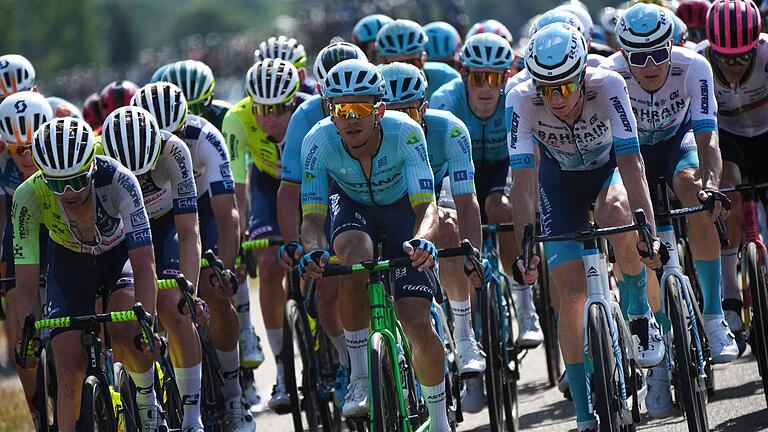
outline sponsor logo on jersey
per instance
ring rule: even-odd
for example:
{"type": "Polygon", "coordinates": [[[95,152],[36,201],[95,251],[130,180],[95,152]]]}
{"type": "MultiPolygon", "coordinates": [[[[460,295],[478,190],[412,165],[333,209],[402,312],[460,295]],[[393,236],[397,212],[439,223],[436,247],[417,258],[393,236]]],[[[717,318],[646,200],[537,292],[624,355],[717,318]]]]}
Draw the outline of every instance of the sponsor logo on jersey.
{"type": "Polygon", "coordinates": [[[223,147],[218,139],[216,134],[210,131],[206,136],[206,140],[216,149],[222,161],[223,160],[228,160],[228,156],[223,147]]]}
{"type": "Polygon", "coordinates": [[[705,79],[698,80],[700,84],[701,98],[701,114],[709,114],[709,99],[708,95],[709,91],[709,82],[705,79]]]}
{"type": "Polygon", "coordinates": [[[231,177],[231,168],[229,162],[224,163],[219,166],[220,170],[221,177],[226,178],[231,177]]]}
{"type": "Polygon", "coordinates": [[[387,165],[387,157],[385,156],[377,161],[377,168],[380,169],[385,166],[387,165]]]}
{"type": "Polygon", "coordinates": [[[618,114],[625,131],[628,132],[632,132],[632,127],[627,115],[626,111],[618,97],[614,96],[610,98],[610,100],[614,108],[618,114]]]}
{"type": "Polygon", "coordinates": [[[459,126],[455,126],[451,128],[450,132],[450,136],[451,138],[455,138],[462,134],[462,131],[460,127],[459,126]]]}
{"type": "Polygon", "coordinates": [[[134,207],[138,208],[143,206],[142,200],[136,188],[136,184],[127,174],[120,172],[117,179],[118,184],[126,190],[133,201],[134,207]]]}
{"type": "Polygon", "coordinates": [[[177,163],[179,167],[180,172],[183,178],[187,178],[191,176],[187,167],[187,163],[186,159],[178,146],[173,146],[171,149],[171,155],[177,163]]]}
{"type": "Polygon", "coordinates": [[[433,180],[431,179],[419,179],[419,185],[422,190],[432,190],[434,189],[433,184],[433,180]]]}
{"type": "Polygon", "coordinates": [[[417,133],[413,132],[411,132],[406,138],[406,144],[410,145],[419,143],[421,140],[417,133]]]}
{"type": "Polygon", "coordinates": [[[454,181],[464,181],[468,180],[468,174],[466,170],[460,170],[455,172],[454,173],[454,181]]]}
{"type": "Polygon", "coordinates": [[[194,179],[187,179],[182,182],[177,186],[178,194],[180,196],[192,194],[196,194],[195,184],[194,179]]]}
{"type": "Polygon", "coordinates": [[[130,243],[137,245],[142,245],[151,244],[152,238],[150,230],[147,228],[139,230],[128,233],[128,238],[130,243]]]}
{"type": "Polygon", "coordinates": [[[196,211],[197,207],[196,197],[189,198],[182,198],[174,200],[174,207],[179,211],[196,211]]]}
{"type": "Polygon", "coordinates": [[[142,226],[148,223],[146,211],[143,209],[134,212],[130,214],[131,223],[133,227],[137,227],[142,226]]]}
{"type": "Polygon", "coordinates": [[[311,181],[315,179],[315,175],[308,171],[305,171],[304,174],[304,180],[309,181],[311,181]]]}
{"type": "Polygon", "coordinates": [[[305,170],[310,170],[314,168],[316,161],[315,155],[318,150],[319,146],[315,144],[310,148],[308,152],[306,157],[304,166],[305,170]]]}
{"type": "Polygon", "coordinates": [[[518,138],[517,136],[519,124],[519,115],[513,111],[512,116],[510,122],[510,126],[509,139],[511,149],[516,149],[516,145],[518,138]]]}

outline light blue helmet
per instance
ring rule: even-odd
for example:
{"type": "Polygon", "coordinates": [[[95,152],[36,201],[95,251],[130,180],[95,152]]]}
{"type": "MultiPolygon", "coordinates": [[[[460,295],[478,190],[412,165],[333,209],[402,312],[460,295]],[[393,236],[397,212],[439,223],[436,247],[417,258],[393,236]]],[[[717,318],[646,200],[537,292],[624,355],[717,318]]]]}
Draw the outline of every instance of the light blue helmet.
{"type": "Polygon", "coordinates": [[[379,66],[379,70],[384,80],[385,90],[383,101],[387,104],[393,104],[406,103],[424,100],[426,96],[427,86],[426,78],[420,69],[413,65],[399,62],[379,66]]]}
{"type": "Polygon", "coordinates": [[[544,83],[552,83],[564,81],[575,77],[582,71],[587,59],[587,45],[584,37],[577,28],[563,23],[555,23],[543,28],[534,35],[527,47],[525,57],[526,68],[535,82],[544,83]]]}
{"type": "Polygon", "coordinates": [[[323,88],[323,93],[326,98],[331,99],[346,96],[374,96],[380,99],[384,94],[384,80],[375,65],[363,60],[354,59],[350,59],[339,63],[332,68],[325,77],[323,88]]]}
{"type": "Polygon", "coordinates": [[[461,46],[461,36],[453,26],[446,22],[441,21],[437,21],[425,25],[423,29],[429,39],[426,48],[427,56],[427,60],[435,60],[454,56],[461,46]]]}
{"type": "Polygon", "coordinates": [[[532,25],[529,31],[529,38],[541,29],[550,24],[555,23],[565,23],[577,28],[586,38],[585,29],[578,16],[569,11],[562,9],[553,9],[539,16],[532,25]]]}
{"type": "Polygon", "coordinates": [[[617,22],[615,32],[619,46],[626,52],[648,51],[666,46],[673,38],[673,13],[667,9],[653,4],[638,3],[627,10],[617,22]]]}
{"type": "Polygon", "coordinates": [[[493,33],[480,33],[467,39],[460,53],[460,61],[465,68],[490,68],[509,69],[514,57],[511,47],[504,38],[493,33]]]}
{"type": "Polygon", "coordinates": [[[163,81],[163,77],[166,72],[175,64],[171,63],[159,67],[152,75],[149,82],[152,83],[163,81]]]}
{"type": "Polygon", "coordinates": [[[361,18],[355,25],[352,32],[352,42],[358,45],[364,44],[370,42],[374,42],[380,29],[385,25],[393,21],[390,17],[380,14],[374,14],[361,18]]]}
{"type": "Polygon", "coordinates": [[[413,21],[401,19],[398,19],[382,27],[376,38],[376,49],[379,56],[388,57],[420,53],[425,51],[428,40],[428,38],[421,25],[413,21]]]}
{"type": "Polygon", "coordinates": [[[673,20],[673,44],[679,46],[685,43],[687,39],[688,35],[688,29],[686,24],[677,16],[673,14],[672,16],[673,20]]]}

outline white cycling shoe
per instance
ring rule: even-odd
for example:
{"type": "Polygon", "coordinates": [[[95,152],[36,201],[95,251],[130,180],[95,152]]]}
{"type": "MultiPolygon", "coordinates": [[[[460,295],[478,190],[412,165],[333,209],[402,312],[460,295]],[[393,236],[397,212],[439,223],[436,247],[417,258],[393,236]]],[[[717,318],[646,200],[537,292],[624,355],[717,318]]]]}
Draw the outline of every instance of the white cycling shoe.
{"type": "Polygon", "coordinates": [[[225,432],[255,432],[256,428],[256,423],[254,418],[249,409],[245,405],[240,396],[226,401],[225,416],[226,425],[225,432]]]}
{"type": "Polygon", "coordinates": [[[271,397],[267,404],[269,408],[276,413],[281,415],[290,413],[291,410],[290,405],[290,398],[286,390],[284,377],[278,375],[276,384],[273,387],[271,397]]]}
{"type": "Polygon", "coordinates": [[[139,414],[142,427],[142,431],[147,432],[167,432],[168,428],[167,424],[162,414],[162,409],[159,404],[155,403],[154,405],[145,407],[139,407],[139,414]]]}
{"type": "Polygon", "coordinates": [[[462,411],[473,414],[482,411],[486,404],[486,400],[484,392],[483,376],[470,378],[465,381],[466,385],[466,391],[462,397],[462,411]]]}
{"type": "Polygon", "coordinates": [[[531,349],[537,347],[543,342],[544,338],[541,328],[538,314],[533,310],[530,311],[522,310],[518,318],[519,328],[520,334],[517,340],[517,345],[521,348],[526,348],[531,349]]]}
{"type": "Polygon", "coordinates": [[[645,398],[645,404],[649,415],[655,419],[661,419],[679,414],[673,403],[670,386],[670,377],[667,363],[664,361],[659,365],[648,369],[647,374],[646,381],[648,389],[645,398]]]}
{"type": "Polygon", "coordinates": [[[359,377],[352,378],[348,386],[347,393],[344,400],[344,404],[342,408],[342,413],[344,417],[350,418],[367,416],[369,412],[368,387],[368,376],[361,376],[359,377]]]}
{"type": "Polygon", "coordinates": [[[239,343],[240,363],[241,367],[248,369],[254,369],[259,367],[265,360],[265,356],[261,347],[260,340],[256,334],[254,328],[250,327],[242,330],[239,335],[239,343]]]}
{"type": "Polygon", "coordinates": [[[629,315],[629,327],[631,334],[634,357],[638,365],[643,368],[648,368],[656,366],[663,360],[665,352],[665,345],[660,331],[660,327],[650,309],[644,315],[638,316],[629,315]]]}
{"type": "Polygon", "coordinates": [[[473,376],[484,372],[486,368],[486,361],[484,356],[478,348],[476,341],[470,338],[457,340],[455,345],[458,359],[458,364],[457,364],[460,375],[465,376],[473,376]]]}
{"type": "Polygon", "coordinates": [[[738,357],[739,349],[735,337],[731,332],[727,322],[719,315],[714,317],[704,317],[704,329],[709,345],[710,352],[713,363],[718,364],[729,363],[738,357]]]}

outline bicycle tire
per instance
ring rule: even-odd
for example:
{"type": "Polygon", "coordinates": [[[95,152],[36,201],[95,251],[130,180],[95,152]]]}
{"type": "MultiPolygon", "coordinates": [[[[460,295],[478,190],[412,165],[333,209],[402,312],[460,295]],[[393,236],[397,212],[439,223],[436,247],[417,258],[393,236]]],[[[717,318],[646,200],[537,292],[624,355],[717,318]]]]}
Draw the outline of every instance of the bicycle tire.
{"type": "Polygon", "coordinates": [[[77,423],[77,430],[81,432],[106,432],[104,431],[116,432],[114,417],[112,410],[111,396],[108,393],[109,390],[105,388],[96,376],[91,375],[86,378],[83,384],[81,403],[80,417],[77,423]]]}
{"type": "Polygon", "coordinates": [[[708,422],[704,396],[702,391],[696,390],[696,382],[698,375],[696,363],[696,348],[691,339],[691,335],[686,317],[678,279],[673,276],[668,276],[664,283],[673,335],[672,347],[674,362],[675,393],[680,397],[679,402],[685,414],[689,431],[708,431],[708,422]]]}
{"type": "Polygon", "coordinates": [[[119,393],[122,405],[122,410],[124,429],[127,432],[140,432],[141,423],[135,398],[135,392],[131,385],[131,381],[129,376],[122,363],[117,362],[113,364],[115,386],[119,393]]]}
{"type": "Polygon", "coordinates": [[[504,411],[502,389],[502,378],[500,372],[502,367],[500,354],[498,350],[500,343],[498,332],[499,325],[497,312],[498,308],[495,293],[491,292],[491,287],[488,283],[478,293],[478,306],[480,310],[481,318],[482,341],[484,350],[486,354],[486,369],[484,375],[485,379],[486,397],[490,422],[490,431],[497,432],[504,430],[504,411]]]}
{"type": "Polygon", "coordinates": [[[334,400],[334,385],[337,378],[336,373],[339,366],[339,362],[337,353],[329,337],[318,323],[315,339],[316,360],[313,364],[317,373],[315,378],[316,386],[313,390],[316,398],[319,409],[322,429],[329,432],[341,432],[343,422],[340,408],[336,404],[334,400]]]}
{"type": "Polygon", "coordinates": [[[313,339],[304,309],[294,299],[289,299],[285,305],[285,323],[288,331],[284,333],[284,342],[283,353],[291,352],[290,358],[282,357],[286,375],[286,390],[289,395],[291,412],[295,431],[304,431],[302,411],[305,413],[308,430],[314,432],[320,429],[321,421],[321,416],[316,397],[313,390],[315,386],[313,380],[316,375],[312,371],[312,354],[314,350],[313,339]],[[297,370],[295,348],[298,348],[298,352],[301,363],[301,369],[297,370]],[[301,386],[296,382],[297,372],[301,377],[301,386]]]}
{"type": "Polygon", "coordinates": [[[449,423],[453,431],[456,429],[458,423],[463,422],[463,414],[461,411],[461,393],[462,379],[459,372],[456,360],[455,346],[452,335],[453,323],[450,307],[442,310],[447,310],[442,321],[443,345],[445,356],[445,361],[447,366],[445,375],[446,407],[449,423]]]}
{"type": "Polygon", "coordinates": [[[758,369],[762,382],[766,404],[768,404],[768,336],[766,333],[766,325],[768,325],[768,295],[766,292],[766,285],[762,269],[759,263],[757,248],[756,243],[749,243],[747,247],[746,253],[749,281],[749,288],[752,301],[751,327],[752,337],[753,341],[751,345],[751,349],[758,363],[758,369]]]}
{"type": "Polygon", "coordinates": [[[593,366],[593,371],[591,379],[591,390],[594,396],[593,403],[600,421],[600,431],[605,432],[620,431],[620,419],[619,412],[620,406],[618,390],[615,379],[615,362],[609,328],[605,311],[600,304],[591,304],[588,311],[587,324],[588,347],[593,366]]]}
{"type": "Polygon", "coordinates": [[[47,342],[41,351],[36,374],[36,389],[33,402],[39,416],[39,420],[36,426],[36,432],[53,432],[57,430],[56,407],[56,394],[57,390],[56,381],[55,368],[53,364],[53,354],[47,342]]]}
{"type": "Polygon", "coordinates": [[[539,292],[537,308],[544,337],[544,345],[547,368],[548,386],[552,387],[556,386],[563,371],[562,366],[558,338],[557,322],[555,318],[555,313],[551,301],[549,282],[549,275],[546,266],[546,260],[542,260],[540,265],[539,292]]]}
{"type": "Polygon", "coordinates": [[[392,357],[388,339],[379,333],[374,333],[370,340],[370,352],[371,406],[372,410],[371,427],[374,432],[381,432],[404,431],[403,424],[400,417],[398,402],[399,397],[397,392],[403,391],[395,385],[394,373],[399,373],[397,360],[392,357]]]}
{"type": "MultiPolygon", "coordinates": [[[[627,425],[621,424],[621,432],[634,432],[636,429],[636,423],[640,422],[640,403],[638,399],[638,382],[637,378],[640,373],[636,365],[629,355],[631,349],[628,344],[626,335],[621,328],[617,329],[618,346],[622,357],[622,369],[624,377],[624,381],[627,398],[632,398],[632,406],[628,407],[632,416],[632,423],[627,425]]],[[[619,326],[619,319],[613,314],[613,319],[618,328],[619,326]]],[[[630,330],[626,329],[627,333],[630,330]]]]}
{"type": "MultiPolygon", "coordinates": [[[[154,365],[155,369],[155,389],[159,402],[165,413],[167,425],[171,429],[180,429],[183,422],[183,406],[168,351],[163,352],[163,357],[159,362],[154,365]],[[162,378],[159,376],[162,371],[162,378]]],[[[131,381],[132,391],[135,395],[135,387],[131,381]]]]}
{"type": "Polygon", "coordinates": [[[223,379],[217,355],[208,335],[206,326],[198,326],[198,332],[201,346],[202,362],[202,373],[200,406],[202,419],[205,431],[220,432],[225,430],[225,420],[224,416],[225,404],[223,397],[223,379]]]}
{"type": "MultiPolygon", "coordinates": [[[[716,387],[715,372],[714,365],[712,361],[709,346],[709,342],[703,327],[704,323],[703,317],[699,306],[700,302],[695,302],[691,305],[696,319],[697,327],[697,331],[700,336],[704,362],[705,382],[708,397],[713,397],[715,393],[716,387]]],[[[689,298],[696,298],[692,288],[689,284],[685,284],[689,294],[689,298]]]]}
{"type": "Polygon", "coordinates": [[[512,313],[514,303],[508,286],[503,283],[504,291],[504,297],[506,304],[504,311],[504,317],[508,330],[505,340],[501,340],[503,335],[499,335],[502,345],[499,352],[506,355],[502,355],[502,387],[504,408],[507,431],[512,432],[520,431],[519,420],[519,403],[517,383],[519,377],[517,355],[517,348],[515,344],[516,337],[514,332],[516,319],[512,313]],[[510,364],[515,364],[515,369],[510,368],[510,364]]]}

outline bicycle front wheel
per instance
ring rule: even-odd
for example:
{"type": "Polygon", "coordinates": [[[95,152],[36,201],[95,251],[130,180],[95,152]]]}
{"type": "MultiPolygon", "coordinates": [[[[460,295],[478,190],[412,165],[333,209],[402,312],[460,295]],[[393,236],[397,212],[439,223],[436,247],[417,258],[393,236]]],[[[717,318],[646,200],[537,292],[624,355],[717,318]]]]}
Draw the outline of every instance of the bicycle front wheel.
{"type": "Polygon", "coordinates": [[[548,381],[549,387],[554,387],[558,383],[560,376],[563,373],[557,331],[557,323],[555,319],[555,313],[551,301],[548,271],[546,267],[546,260],[542,260],[540,265],[539,290],[538,303],[537,307],[540,319],[544,341],[545,356],[547,364],[548,381]]]}
{"type": "Polygon", "coordinates": [[[371,404],[372,413],[371,424],[374,432],[405,431],[399,409],[399,400],[403,398],[402,390],[396,387],[395,374],[400,374],[397,361],[392,355],[388,339],[378,332],[371,336],[370,343],[370,370],[371,386],[370,393],[372,397],[371,404]]]}
{"type": "Polygon", "coordinates": [[[104,387],[96,376],[91,375],[87,377],[83,385],[81,404],[80,417],[78,421],[78,430],[82,432],[116,432],[113,409],[109,389],[104,387]]]}
{"type": "Polygon", "coordinates": [[[613,353],[609,327],[604,309],[598,304],[590,304],[588,314],[588,346],[594,369],[591,382],[591,389],[595,399],[593,402],[599,418],[601,431],[620,431],[620,418],[619,414],[620,404],[619,390],[615,379],[616,365],[613,353]]]}
{"type": "Polygon", "coordinates": [[[290,405],[295,431],[303,431],[302,408],[305,412],[309,431],[318,431],[321,419],[316,400],[313,391],[315,387],[312,370],[312,353],[314,346],[310,327],[306,317],[306,314],[296,301],[291,299],[286,302],[285,309],[286,324],[289,331],[285,333],[283,353],[290,353],[283,356],[286,379],[286,388],[290,398],[290,405]],[[296,382],[301,377],[301,386],[296,382]],[[298,357],[295,355],[298,349],[298,357]]]}
{"type": "Polygon", "coordinates": [[[504,417],[504,404],[502,370],[503,364],[501,352],[501,344],[499,332],[498,307],[495,293],[491,285],[486,285],[479,292],[478,306],[480,310],[481,318],[482,342],[486,355],[485,386],[490,422],[490,430],[494,432],[505,430],[504,417]]]}
{"type": "Polygon", "coordinates": [[[757,360],[759,373],[762,379],[762,384],[767,405],[768,403],[768,335],[766,335],[766,331],[768,324],[768,297],[762,266],[759,265],[759,258],[756,243],[749,243],[747,247],[746,256],[750,295],[752,300],[751,329],[750,328],[752,342],[751,349],[757,360]]]}
{"type": "Polygon", "coordinates": [[[114,373],[115,386],[119,392],[122,405],[122,419],[125,432],[140,432],[140,421],[137,407],[135,399],[135,392],[131,385],[129,376],[122,363],[117,362],[113,365],[114,373]]]}

